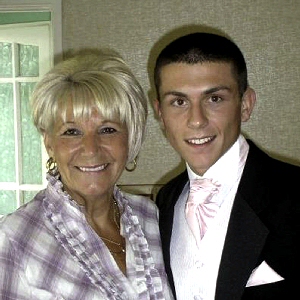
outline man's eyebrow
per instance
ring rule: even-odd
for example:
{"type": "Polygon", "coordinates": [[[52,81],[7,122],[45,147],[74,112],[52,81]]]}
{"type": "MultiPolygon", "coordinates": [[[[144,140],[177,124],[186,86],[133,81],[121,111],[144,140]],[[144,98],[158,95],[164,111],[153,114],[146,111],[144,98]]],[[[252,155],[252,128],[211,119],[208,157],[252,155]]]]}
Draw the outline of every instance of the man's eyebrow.
{"type": "Polygon", "coordinates": [[[225,90],[226,91],[231,91],[231,88],[227,86],[223,85],[219,86],[218,86],[210,88],[204,91],[204,94],[208,95],[209,94],[215,93],[216,92],[225,90]]]}
{"type": "MultiPolygon", "coordinates": [[[[218,86],[213,87],[206,89],[208,90],[204,90],[202,94],[207,95],[213,94],[213,93],[221,91],[226,91],[230,92],[232,89],[228,86],[224,85],[220,85],[218,86]]],[[[164,98],[168,96],[173,96],[185,98],[188,98],[188,95],[185,93],[178,91],[168,91],[164,93],[163,92],[162,98],[164,98]]]]}
{"type": "Polygon", "coordinates": [[[173,96],[182,97],[186,97],[188,96],[184,93],[177,91],[169,91],[165,93],[162,95],[163,98],[167,96],[173,96]]]}

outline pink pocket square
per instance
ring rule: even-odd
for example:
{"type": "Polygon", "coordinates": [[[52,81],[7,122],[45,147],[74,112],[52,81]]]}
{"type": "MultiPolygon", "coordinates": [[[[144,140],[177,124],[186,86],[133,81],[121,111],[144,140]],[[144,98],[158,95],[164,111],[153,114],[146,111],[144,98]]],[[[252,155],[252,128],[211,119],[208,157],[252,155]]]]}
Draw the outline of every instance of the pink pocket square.
{"type": "Polygon", "coordinates": [[[258,266],[258,267],[253,270],[248,281],[246,285],[246,287],[261,285],[275,282],[280,281],[285,279],[282,277],[277,273],[264,261],[258,266]]]}

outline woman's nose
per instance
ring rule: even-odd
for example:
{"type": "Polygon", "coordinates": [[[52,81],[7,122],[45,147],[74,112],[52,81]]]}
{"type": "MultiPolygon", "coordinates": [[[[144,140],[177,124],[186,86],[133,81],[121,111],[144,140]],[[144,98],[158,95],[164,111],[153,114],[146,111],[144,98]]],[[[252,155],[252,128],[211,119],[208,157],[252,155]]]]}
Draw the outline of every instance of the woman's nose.
{"type": "Polygon", "coordinates": [[[97,138],[97,136],[93,135],[85,135],[82,140],[83,148],[84,146],[84,152],[89,155],[94,154],[98,151],[99,147],[99,142],[97,138]]]}

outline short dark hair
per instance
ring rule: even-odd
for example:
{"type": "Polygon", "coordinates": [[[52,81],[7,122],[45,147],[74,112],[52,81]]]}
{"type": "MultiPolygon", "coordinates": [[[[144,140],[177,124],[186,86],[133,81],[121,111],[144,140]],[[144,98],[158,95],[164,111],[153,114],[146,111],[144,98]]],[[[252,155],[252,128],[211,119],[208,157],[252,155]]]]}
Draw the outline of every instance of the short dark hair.
{"type": "Polygon", "coordinates": [[[210,33],[196,32],[178,38],[166,46],[161,52],[157,58],[154,70],[154,81],[158,99],[159,97],[159,89],[161,82],[160,73],[163,66],[173,63],[179,63],[194,64],[208,62],[227,62],[232,64],[234,76],[236,77],[240,94],[242,97],[248,86],[247,69],[244,57],[241,51],[234,42],[223,36],[210,33]]]}

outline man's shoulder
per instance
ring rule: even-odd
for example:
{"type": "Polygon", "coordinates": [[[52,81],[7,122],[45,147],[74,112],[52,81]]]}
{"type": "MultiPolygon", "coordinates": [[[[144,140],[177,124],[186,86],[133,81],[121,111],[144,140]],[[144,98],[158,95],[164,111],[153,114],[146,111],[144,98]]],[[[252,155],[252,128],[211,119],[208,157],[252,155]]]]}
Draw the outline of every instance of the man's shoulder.
{"type": "Polygon", "coordinates": [[[187,170],[184,170],[184,171],[175,177],[173,178],[164,185],[164,186],[160,189],[165,191],[166,190],[173,189],[177,187],[179,186],[177,185],[184,185],[188,179],[188,177],[187,170]]]}
{"type": "Polygon", "coordinates": [[[161,206],[171,205],[171,203],[176,202],[181,192],[185,185],[188,180],[188,175],[186,170],[180,174],[175,177],[165,184],[159,191],[156,198],[156,202],[159,208],[163,207],[161,206]]]}
{"type": "Polygon", "coordinates": [[[176,183],[180,181],[184,181],[188,180],[188,174],[186,168],[185,170],[170,180],[167,184],[169,184],[176,183]]]}
{"type": "Polygon", "coordinates": [[[255,144],[252,140],[247,140],[248,143],[250,147],[249,152],[248,159],[248,163],[250,160],[251,164],[255,161],[261,168],[266,167],[267,167],[269,172],[273,169],[279,171],[280,169],[283,173],[284,172],[300,173],[300,166],[295,164],[293,164],[282,158],[280,159],[273,154],[269,153],[255,144]]]}

